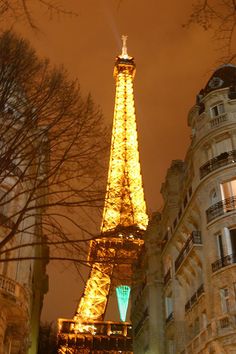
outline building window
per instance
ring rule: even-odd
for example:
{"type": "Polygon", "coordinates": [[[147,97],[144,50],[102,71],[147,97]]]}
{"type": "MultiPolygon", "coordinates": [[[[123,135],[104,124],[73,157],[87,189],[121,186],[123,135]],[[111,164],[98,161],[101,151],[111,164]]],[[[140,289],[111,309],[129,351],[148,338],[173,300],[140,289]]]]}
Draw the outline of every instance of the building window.
{"type": "Polygon", "coordinates": [[[193,326],[191,323],[188,328],[188,333],[189,339],[190,341],[193,337],[193,326]]]}
{"type": "Polygon", "coordinates": [[[223,183],[220,185],[221,191],[222,200],[224,200],[223,206],[223,210],[226,214],[226,212],[234,211],[236,208],[236,179],[223,183]]]}
{"type": "Polygon", "coordinates": [[[220,103],[210,108],[211,113],[211,117],[213,118],[218,116],[224,113],[225,113],[224,104],[222,103],[220,103]]]}
{"type": "MultiPolygon", "coordinates": [[[[227,137],[225,137],[225,138],[216,142],[214,146],[214,156],[218,156],[220,159],[220,154],[223,159],[224,155],[221,155],[227,152],[232,150],[232,145],[231,138],[227,137]]],[[[226,155],[227,157],[227,154],[226,155]]]]}
{"type": "Polygon", "coordinates": [[[233,284],[234,290],[234,294],[235,300],[236,302],[236,283],[233,284]]]}
{"type": "Polygon", "coordinates": [[[236,179],[229,181],[221,184],[221,189],[222,199],[226,199],[231,197],[236,196],[236,179]]]}
{"type": "Polygon", "coordinates": [[[217,249],[219,258],[221,258],[221,260],[224,256],[224,250],[222,236],[223,235],[219,234],[216,236],[217,242],[217,249]]]}
{"type": "Polygon", "coordinates": [[[208,323],[206,311],[203,311],[202,314],[201,318],[202,320],[202,324],[201,325],[204,330],[206,328],[208,323]]]}
{"type": "Polygon", "coordinates": [[[228,254],[236,255],[236,228],[233,228],[229,230],[226,227],[225,229],[225,233],[226,233],[228,237],[227,238],[227,246],[228,254]]]}
{"type": "Polygon", "coordinates": [[[210,195],[211,205],[214,205],[217,201],[218,203],[218,198],[217,193],[215,188],[211,190],[210,195]]]}
{"type": "Polygon", "coordinates": [[[198,334],[200,331],[200,324],[199,317],[197,317],[194,322],[194,336],[198,335],[198,334]]]}
{"type": "Polygon", "coordinates": [[[188,201],[187,196],[188,195],[186,195],[183,202],[184,208],[186,207],[188,201]]]}
{"type": "Polygon", "coordinates": [[[220,292],[221,304],[222,312],[225,313],[229,312],[229,289],[227,288],[222,288],[221,290],[220,288],[220,292]]]}
{"type": "Polygon", "coordinates": [[[165,305],[166,315],[166,319],[170,317],[169,316],[173,313],[173,303],[172,294],[169,294],[169,295],[165,297],[165,305]]]}
{"type": "Polygon", "coordinates": [[[192,194],[192,186],[190,186],[188,192],[190,198],[192,194]]]}

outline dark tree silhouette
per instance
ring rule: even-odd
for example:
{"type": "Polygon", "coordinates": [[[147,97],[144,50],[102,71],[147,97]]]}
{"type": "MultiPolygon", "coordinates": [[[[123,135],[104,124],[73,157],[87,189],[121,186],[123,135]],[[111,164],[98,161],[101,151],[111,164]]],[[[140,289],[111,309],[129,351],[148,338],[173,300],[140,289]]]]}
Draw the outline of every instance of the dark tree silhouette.
{"type": "Polygon", "coordinates": [[[53,17],[62,15],[71,16],[78,16],[74,11],[68,9],[68,2],[63,0],[29,0],[31,1],[25,0],[0,0],[0,18],[2,19],[6,18],[11,20],[12,23],[17,22],[22,22],[27,24],[34,30],[38,30],[37,19],[37,12],[41,7],[48,14],[49,18],[53,18],[53,17]]]}
{"type": "Polygon", "coordinates": [[[39,339],[38,354],[57,354],[57,339],[56,328],[54,328],[52,323],[45,322],[40,324],[39,335],[39,339]]]}
{"type": "Polygon", "coordinates": [[[188,21],[187,25],[192,25],[190,24],[196,23],[203,27],[206,30],[212,30],[214,34],[214,38],[218,41],[221,54],[220,60],[223,62],[230,62],[234,61],[236,55],[234,45],[236,26],[236,0],[198,0],[193,2],[193,10],[188,21]]]}
{"type": "Polygon", "coordinates": [[[93,210],[97,210],[103,203],[103,187],[104,155],[108,145],[101,112],[94,104],[90,96],[83,100],[77,80],[70,81],[64,68],[52,68],[48,60],[40,60],[27,41],[16,36],[10,32],[5,32],[0,37],[0,129],[1,133],[0,144],[0,222],[4,230],[1,234],[0,243],[0,261],[4,262],[19,259],[19,249],[21,249],[21,259],[32,258],[32,254],[27,251],[32,246],[42,243],[49,243],[52,247],[51,257],[72,259],[76,251],[76,259],[84,260],[87,253],[86,243],[82,240],[95,236],[90,232],[88,224],[93,210]],[[39,239],[35,236],[41,227],[43,231],[39,239]]]}

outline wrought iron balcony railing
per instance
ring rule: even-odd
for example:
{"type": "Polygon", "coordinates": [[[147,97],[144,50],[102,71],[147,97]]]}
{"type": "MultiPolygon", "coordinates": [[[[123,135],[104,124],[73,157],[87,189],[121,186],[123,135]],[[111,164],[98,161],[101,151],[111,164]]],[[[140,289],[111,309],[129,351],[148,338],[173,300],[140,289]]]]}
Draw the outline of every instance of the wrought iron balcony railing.
{"type": "Polygon", "coordinates": [[[213,263],[212,264],[212,272],[215,272],[220,269],[229,265],[235,264],[236,262],[236,254],[230,254],[232,255],[228,255],[219,259],[213,263]]]}
{"type": "Polygon", "coordinates": [[[189,252],[191,248],[195,245],[203,244],[202,243],[201,236],[201,232],[199,231],[193,231],[190,236],[186,241],[177,258],[175,262],[175,271],[177,271],[189,252]]]}
{"type": "Polygon", "coordinates": [[[232,196],[232,197],[225,199],[216,203],[207,209],[206,212],[207,221],[208,223],[218,217],[225,214],[226,213],[232,211],[236,209],[236,196],[232,196]]]}
{"type": "Polygon", "coordinates": [[[202,283],[198,289],[187,302],[185,305],[185,310],[186,312],[192,308],[193,306],[204,292],[204,287],[202,283]]]}
{"type": "Polygon", "coordinates": [[[204,178],[207,175],[217,169],[224,166],[231,164],[236,163],[236,150],[232,150],[232,151],[222,153],[219,155],[213,158],[200,167],[200,179],[204,178]]]}

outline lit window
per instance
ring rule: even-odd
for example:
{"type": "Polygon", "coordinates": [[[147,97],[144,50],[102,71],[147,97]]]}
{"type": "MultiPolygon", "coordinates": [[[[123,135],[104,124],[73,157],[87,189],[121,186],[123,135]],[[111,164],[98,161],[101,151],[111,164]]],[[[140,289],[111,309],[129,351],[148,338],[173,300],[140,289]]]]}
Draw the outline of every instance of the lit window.
{"type": "Polygon", "coordinates": [[[231,197],[236,196],[236,179],[221,184],[221,189],[222,199],[226,199],[231,197]]]}
{"type": "Polygon", "coordinates": [[[224,313],[229,312],[229,289],[227,288],[224,288],[220,289],[221,304],[222,312],[224,313]]]}
{"type": "Polygon", "coordinates": [[[211,117],[213,118],[218,116],[224,113],[225,112],[223,103],[220,103],[216,105],[212,107],[211,107],[210,111],[211,109],[211,117]]]}

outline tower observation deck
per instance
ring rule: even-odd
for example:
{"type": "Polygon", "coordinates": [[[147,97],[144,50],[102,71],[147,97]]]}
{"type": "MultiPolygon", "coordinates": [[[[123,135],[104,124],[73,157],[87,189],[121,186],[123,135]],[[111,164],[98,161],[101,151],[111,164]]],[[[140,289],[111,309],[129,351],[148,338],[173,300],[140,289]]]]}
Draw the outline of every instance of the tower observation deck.
{"type": "Polygon", "coordinates": [[[135,73],[135,66],[134,59],[128,55],[126,44],[127,37],[123,36],[122,54],[115,59],[114,76],[116,83],[115,105],[108,177],[106,194],[102,220],[100,236],[90,242],[88,260],[91,266],[90,274],[73,320],[59,319],[59,353],[132,353],[131,324],[125,321],[132,276],[132,264],[139,255],[143,241],[143,235],[148,222],[141,175],[139,158],[133,88],[133,81],[135,73]],[[116,288],[121,322],[104,321],[110,290],[116,288]]]}

